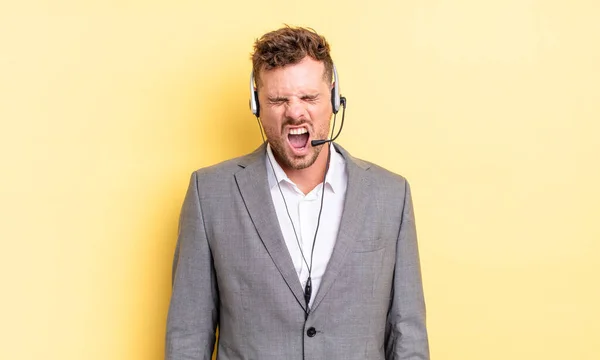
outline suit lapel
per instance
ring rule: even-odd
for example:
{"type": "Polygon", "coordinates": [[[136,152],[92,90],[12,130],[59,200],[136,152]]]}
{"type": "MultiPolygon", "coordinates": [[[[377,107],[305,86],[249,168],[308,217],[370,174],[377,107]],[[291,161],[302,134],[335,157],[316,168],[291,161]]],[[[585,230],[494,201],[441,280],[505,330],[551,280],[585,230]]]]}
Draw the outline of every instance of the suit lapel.
{"type": "Polygon", "coordinates": [[[249,215],[269,255],[302,308],[305,309],[303,291],[288,250],[285,244],[275,211],[268,185],[265,162],[266,150],[264,144],[253,153],[243,158],[238,165],[244,169],[235,173],[235,179],[249,215]]]}
{"type": "Polygon", "coordinates": [[[326,295],[342,268],[346,256],[362,227],[366,216],[364,200],[368,198],[369,183],[366,171],[369,165],[359,160],[353,159],[340,145],[334,144],[338,148],[346,161],[346,165],[348,180],[345,202],[337,238],[334,249],[313,304],[311,310],[313,312],[326,295]]]}

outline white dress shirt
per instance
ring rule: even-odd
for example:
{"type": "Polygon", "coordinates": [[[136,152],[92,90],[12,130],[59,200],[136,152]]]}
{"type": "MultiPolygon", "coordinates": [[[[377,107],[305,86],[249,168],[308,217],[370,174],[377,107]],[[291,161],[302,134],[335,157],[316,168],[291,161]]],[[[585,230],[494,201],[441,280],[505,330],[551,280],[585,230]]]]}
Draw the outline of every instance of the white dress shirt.
{"type": "MultiPolygon", "coordinates": [[[[306,195],[289,179],[274,157],[270,145],[267,145],[267,155],[266,162],[269,186],[273,202],[281,230],[300,282],[304,290],[309,274],[307,265],[311,265],[311,253],[321,202],[322,182],[306,195]],[[281,193],[276,183],[280,183],[281,193]],[[294,225],[293,229],[290,220],[290,216],[294,225]],[[289,217],[286,209],[286,202],[289,213],[289,217]],[[298,239],[294,235],[294,227],[298,239]],[[282,192],[285,199],[285,203],[282,197],[282,192]],[[306,263],[302,256],[303,253],[306,263]]],[[[311,276],[312,286],[312,292],[309,307],[311,306],[317,293],[335,244],[341,219],[347,186],[347,176],[344,158],[334,148],[330,142],[330,166],[325,180],[326,184],[320,223],[314,247],[311,276]]]]}

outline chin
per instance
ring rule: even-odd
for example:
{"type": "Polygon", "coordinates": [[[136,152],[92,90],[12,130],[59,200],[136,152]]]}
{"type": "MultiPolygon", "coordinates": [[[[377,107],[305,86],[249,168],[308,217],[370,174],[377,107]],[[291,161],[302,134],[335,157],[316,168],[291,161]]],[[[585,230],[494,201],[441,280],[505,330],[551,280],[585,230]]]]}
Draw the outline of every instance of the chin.
{"type": "Polygon", "coordinates": [[[312,163],[300,162],[290,164],[292,165],[291,168],[295,170],[302,170],[307,168],[311,166],[309,165],[312,165],[312,163]]]}
{"type": "Polygon", "coordinates": [[[315,162],[318,156],[318,154],[313,152],[313,153],[308,154],[304,157],[300,158],[288,158],[288,163],[292,169],[297,170],[302,170],[307,168],[313,165],[315,162]]]}

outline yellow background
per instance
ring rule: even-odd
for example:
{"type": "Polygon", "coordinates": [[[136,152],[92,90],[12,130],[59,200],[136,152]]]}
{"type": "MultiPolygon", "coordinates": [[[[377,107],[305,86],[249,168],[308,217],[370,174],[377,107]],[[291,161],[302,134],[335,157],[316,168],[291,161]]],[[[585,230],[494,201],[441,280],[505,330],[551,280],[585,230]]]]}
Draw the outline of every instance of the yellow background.
{"type": "Polygon", "coordinates": [[[0,6],[0,279],[0,359],[91,360],[162,359],[171,267],[179,211],[191,171],[252,150],[261,143],[258,128],[248,109],[249,56],[254,38],[285,23],[311,26],[328,37],[340,76],[342,92],[348,99],[347,121],[339,142],[353,153],[404,175],[411,181],[416,210],[433,359],[472,360],[542,359],[546,360],[599,359],[600,308],[600,4],[594,0],[548,1],[504,0],[320,1],[277,2],[265,1],[3,1],[0,6]]]}

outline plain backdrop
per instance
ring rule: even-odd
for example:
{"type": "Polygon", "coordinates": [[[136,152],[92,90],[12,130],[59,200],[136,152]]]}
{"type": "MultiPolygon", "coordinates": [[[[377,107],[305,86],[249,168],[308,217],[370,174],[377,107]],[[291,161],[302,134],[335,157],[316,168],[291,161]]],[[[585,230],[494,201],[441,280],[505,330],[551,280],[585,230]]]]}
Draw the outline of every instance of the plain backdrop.
{"type": "Polygon", "coordinates": [[[169,1],[31,0],[0,3],[0,181],[0,359],[15,360],[162,360],[165,328],[171,282],[171,267],[180,209],[191,171],[255,150],[262,138],[247,105],[252,42],[265,32],[286,24],[309,26],[328,37],[339,73],[342,94],[348,98],[345,129],[338,141],[355,156],[374,162],[409,178],[414,198],[426,298],[432,358],[442,360],[597,360],[600,317],[600,139],[600,4],[596,1],[470,0],[354,1],[169,1]]]}

